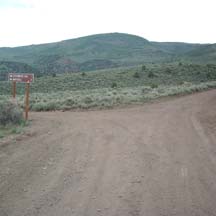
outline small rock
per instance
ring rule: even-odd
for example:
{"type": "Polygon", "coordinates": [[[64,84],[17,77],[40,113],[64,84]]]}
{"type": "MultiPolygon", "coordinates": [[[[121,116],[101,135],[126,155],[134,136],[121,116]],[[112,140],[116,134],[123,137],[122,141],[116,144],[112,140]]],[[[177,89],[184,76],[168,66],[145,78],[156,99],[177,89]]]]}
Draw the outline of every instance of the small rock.
{"type": "Polygon", "coordinates": [[[134,184],[139,184],[143,181],[139,180],[135,180],[130,183],[134,184]]]}

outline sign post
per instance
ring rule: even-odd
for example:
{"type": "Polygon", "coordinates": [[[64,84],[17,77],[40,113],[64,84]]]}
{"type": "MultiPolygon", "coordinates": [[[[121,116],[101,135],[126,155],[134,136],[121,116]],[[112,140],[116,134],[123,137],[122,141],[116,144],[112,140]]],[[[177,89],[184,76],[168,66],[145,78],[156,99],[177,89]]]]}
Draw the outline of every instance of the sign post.
{"type": "Polygon", "coordinates": [[[30,83],[34,81],[34,74],[30,74],[18,73],[9,73],[8,76],[8,80],[14,82],[18,82],[25,83],[29,82],[30,83]]]}
{"type": "Polygon", "coordinates": [[[23,74],[13,73],[9,73],[8,78],[8,80],[13,82],[13,98],[17,97],[16,96],[16,83],[18,82],[22,83],[26,83],[25,100],[25,118],[26,122],[28,120],[29,104],[30,87],[30,82],[31,84],[34,80],[34,74],[27,74],[21,73],[23,74]]]}
{"type": "Polygon", "coordinates": [[[27,122],[28,118],[29,106],[29,96],[30,84],[28,81],[26,84],[26,99],[25,103],[26,101],[25,114],[25,119],[27,122]]]}
{"type": "Polygon", "coordinates": [[[13,84],[12,93],[14,100],[16,97],[16,81],[13,81],[13,84]]]}

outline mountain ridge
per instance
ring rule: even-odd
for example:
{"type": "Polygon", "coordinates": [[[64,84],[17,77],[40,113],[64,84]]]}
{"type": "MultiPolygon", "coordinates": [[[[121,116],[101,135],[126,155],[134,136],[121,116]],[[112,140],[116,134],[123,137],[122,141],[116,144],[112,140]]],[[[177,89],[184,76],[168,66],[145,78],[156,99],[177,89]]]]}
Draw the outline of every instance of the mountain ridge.
{"type": "MultiPolygon", "coordinates": [[[[216,44],[195,44],[180,42],[158,42],[150,41],[140,36],[116,32],[114,33],[108,33],[85,36],[73,39],[62,40],[58,42],[35,45],[31,45],[11,48],[7,47],[0,48],[0,61],[14,62],[19,63],[24,63],[38,70],[42,74],[71,72],[84,71],[132,65],[151,63],[163,63],[167,62],[180,61],[200,63],[212,63],[216,62],[216,44]]],[[[11,71],[9,67],[7,71],[11,71]]]]}

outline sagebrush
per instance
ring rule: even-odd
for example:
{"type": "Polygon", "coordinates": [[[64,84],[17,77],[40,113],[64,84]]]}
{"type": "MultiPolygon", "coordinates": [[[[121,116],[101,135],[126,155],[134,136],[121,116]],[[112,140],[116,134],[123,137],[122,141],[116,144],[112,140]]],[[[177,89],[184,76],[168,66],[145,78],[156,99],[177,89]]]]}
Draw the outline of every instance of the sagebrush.
{"type": "Polygon", "coordinates": [[[2,101],[0,101],[0,125],[2,125],[4,126],[8,124],[20,124],[23,120],[23,115],[22,111],[18,105],[14,102],[6,100],[2,101]]]}

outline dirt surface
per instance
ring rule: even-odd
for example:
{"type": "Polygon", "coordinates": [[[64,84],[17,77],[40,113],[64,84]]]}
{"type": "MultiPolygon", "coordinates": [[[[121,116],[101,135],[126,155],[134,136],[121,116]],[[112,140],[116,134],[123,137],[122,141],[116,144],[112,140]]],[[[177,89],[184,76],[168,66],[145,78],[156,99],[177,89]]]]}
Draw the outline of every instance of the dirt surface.
{"type": "Polygon", "coordinates": [[[32,122],[25,134],[12,137],[0,141],[0,216],[102,216],[199,216],[216,216],[216,89],[207,92],[130,108],[101,111],[69,112],[31,113],[32,122]]]}

